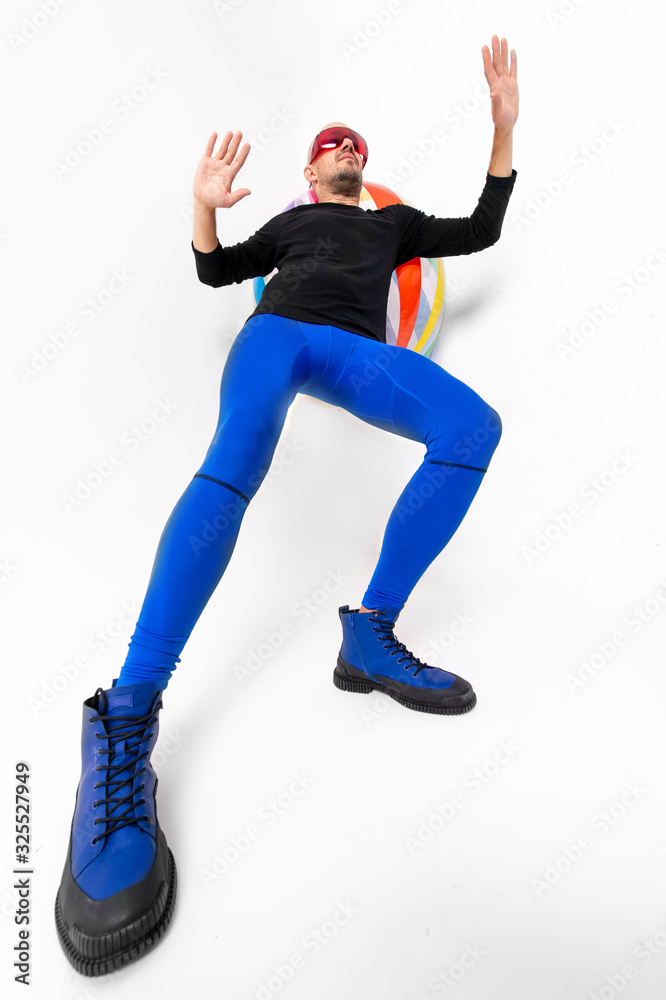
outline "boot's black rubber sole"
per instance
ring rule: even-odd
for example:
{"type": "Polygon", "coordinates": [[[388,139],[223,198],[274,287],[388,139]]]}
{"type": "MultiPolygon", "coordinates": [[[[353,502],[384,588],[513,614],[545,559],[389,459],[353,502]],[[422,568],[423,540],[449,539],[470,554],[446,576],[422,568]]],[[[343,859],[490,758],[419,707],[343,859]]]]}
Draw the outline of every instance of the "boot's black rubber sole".
{"type": "Polygon", "coordinates": [[[60,907],[60,890],[56,896],[55,917],[59,940],[70,963],[81,974],[92,977],[104,975],[124,967],[142,956],[155,945],[164,934],[171,920],[174,911],[177,886],[177,872],[172,850],[168,849],[168,866],[167,877],[152,905],[143,915],[132,923],[112,933],[93,936],[84,933],[74,924],[70,929],[64,921],[60,907]]]}
{"type": "MultiPolygon", "coordinates": [[[[414,710],[432,714],[462,714],[471,710],[476,703],[476,694],[471,688],[465,693],[451,696],[448,702],[446,694],[436,695],[436,701],[419,701],[375,681],[354,668],[338,656],[337,665],[333,674],[333,680],[336,687],[342,690],[358,693],[371,693],[374,689],[386,694],[404,706],[414,710]]],[[[435,693],[431,691],[431,696],[435,693]]]]}

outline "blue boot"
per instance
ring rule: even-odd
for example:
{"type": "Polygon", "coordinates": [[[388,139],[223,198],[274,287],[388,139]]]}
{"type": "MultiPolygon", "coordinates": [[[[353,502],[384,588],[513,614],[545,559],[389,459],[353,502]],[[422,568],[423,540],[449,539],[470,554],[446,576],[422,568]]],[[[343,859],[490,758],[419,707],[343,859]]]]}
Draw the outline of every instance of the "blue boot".
{"type": "Polygon", "coordinates": [[[55,906],[56,928],[67,958],[77,971],[88,976],[99,976],[116,970],[140,957],[162,937],[172,917],[176,892],[176,871],[174,859],[157,820],[155,796],[158,781],[149,759],[158,736],[157,714],[162,706],[162,693],[152,681],[116,687],[116,680],[107,692],[100,688],[83,703],[82,773],[77,792],[68,853],[55,906]]]}
{"type": "Polygon", "coordinates": [[[392,631],[401,609],[384,607],[370,613],[360,613],[347,605],[338,609],[343,631],[343,640],[333,677],[335,685],[342,690],[364,693],[378,690],[388,695],[406,707],[419,711],[442,714],[460,714],[471,710],[476,702],[476,696],[469,682],[454,674],[422,662],[397,639],[392,631]]]}

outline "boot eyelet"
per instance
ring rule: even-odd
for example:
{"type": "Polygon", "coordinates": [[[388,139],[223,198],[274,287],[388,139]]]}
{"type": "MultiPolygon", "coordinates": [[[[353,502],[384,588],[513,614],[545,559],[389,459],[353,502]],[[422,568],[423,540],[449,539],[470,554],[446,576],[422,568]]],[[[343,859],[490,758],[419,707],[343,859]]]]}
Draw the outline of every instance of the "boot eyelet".
{"type": "Polygon", "coordinates": [[[95,800],[92,804],[92,808],[94,809],[95,808],[99,805],[99,800],[95,800]]]}
{"type": "MultiPolygon", "coordinates": [[[[97,825],[98,823],[102,822],[102,820],[98,818],[95,818],[93,822],[93,825],[97,825]]],[[[94,838],[97,839],[99,838],[94,838]]]]}
{"type": "Polygon", "coordinates": [[[91,840],[91,846],[97,845],[96,844],[98,839],[99,838],[95,837],[91,840]]]}

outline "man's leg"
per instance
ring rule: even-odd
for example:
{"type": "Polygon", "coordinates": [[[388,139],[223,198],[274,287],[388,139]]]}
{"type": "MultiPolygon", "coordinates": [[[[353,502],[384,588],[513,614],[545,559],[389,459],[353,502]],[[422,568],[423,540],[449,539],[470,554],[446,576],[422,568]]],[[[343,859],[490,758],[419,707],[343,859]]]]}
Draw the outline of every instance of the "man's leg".
{"type": "Polygon", "coordinates": [[[386,528],[379,559],[360,606],[366,611],[383,607],[402,608],[419,579],[455,533],[478,490],[502,431],[499,415],[462,381],[456,379],[433,361],[405,348],[394,347],[344,332],[345,336],[355,338],[343,373],[328,400],[379,428],[426,444],[425,457],[396,502],[386,528]]]}
{"type": "Polygon", "coordinates": [[[298,323],[278,316],[266,315],[250,319],[231,346],[222,377],[218,426],[204,461],[176,505],[162,533],[144,601],[118,683],[124,684],[151,679],[164,689],[195,624],[215,590],[231,558],[246,508],[268,472],[287,412],[299,388],[309,374],[309,350],[298,323]]]}
{"type": "Polygon", "coordinates": [[[125,665],[109,690],[99,688],[83,705],[81,777],[77,791],[68,852],[56,900],[55,919],[60,941],[70,963],[83,975],[100,976],[135,960],[160,940],[170,922],[176,899],[176,864],[156,816],[157,779],[149,759],[157,738],[162,695],[180,652],[231,558],[245,509],[268,471],[287,411],[299,384],[309,375],[309,353],[299,324],[273,316],[247,323],[232,345],[222,377],[219,424],[206,458],[176,506],[162,534],[148,588],[125,665]]]}
{"type": "Polygon", "coordinates": [[[338,609],[344,635],[334,674],[334,682],[340,689],[360,693],[382,690],[410,709],[437,714],[459,714],[469,711],[477,701],[472,685],[460,676],[420,661],[394,636],[393,626],[412,589],[458,528],[479,487],[500,435],[500,417],[474,392],[430,360],[404,348],[393,347],[331,327],[333,354],[344,361],[343,367],[327,394],[316,393],[373,425],[426,444],[426,456],[402,492],[389,518],[377,567],[363,597],[363,613],[345,606],[338,609]]]}

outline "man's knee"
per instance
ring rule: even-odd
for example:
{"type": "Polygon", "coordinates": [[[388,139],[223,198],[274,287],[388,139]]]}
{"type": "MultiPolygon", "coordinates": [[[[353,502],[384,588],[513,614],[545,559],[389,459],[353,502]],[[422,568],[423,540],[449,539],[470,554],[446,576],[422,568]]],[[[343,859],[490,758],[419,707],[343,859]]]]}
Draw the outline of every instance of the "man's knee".
{"type": "Polygon", "coordinates": [[[497,447],[501,438],[503,426],[499,413],[488,405],[486,415],[484,422],[484,426],[489,432],[491,442],[494,442],[493,449],[497,447]]]}
{"type": "Polygon", "coordinates": [[[495,409],[485,403],[481,403],[466,435],[465,442],[472,451],[483,457],[483,461],[487,464],[500,441],[502,430],[501,418],[495,409]]]}
{"type": "Polygon", "coordinates": [[[438,451],[442,451],[442,459],[453,464],[469,465],[475,467],[485,468],[490,460],[499,442],[502,431],[502,421],[496,410],[477,397],[475,405],[468,408],[464,416],[458,414],[457,429],[450,428],[449,433],[442,439],[438,451]]]}

